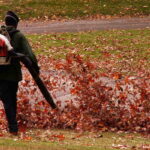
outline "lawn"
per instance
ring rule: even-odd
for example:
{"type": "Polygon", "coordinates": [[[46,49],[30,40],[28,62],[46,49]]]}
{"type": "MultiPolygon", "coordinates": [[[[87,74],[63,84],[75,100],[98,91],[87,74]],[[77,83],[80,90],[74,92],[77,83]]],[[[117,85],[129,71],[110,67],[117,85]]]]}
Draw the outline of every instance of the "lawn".
{"type": "Polygon", "coordinates": [[[85,18],[89,18],[89,16],[93,16],[98,17],[110,15],[108,16],[132,16],[149,15],[150,13],[150,1],[148,0],[122,0],[124,1],[118,0],[67,0],[44,0],[40,1],[34,0],[1,0],[0,3],[0,18],[1,20],[4,16],[5,12],[11,8],[11,10],[13,10],[18,13],[21,18],[24,19],[38,18],[45,19],[55,19],[58,17],[61,19],[68,19],[85,18]]]}
{"type": "MultiPolygon", "coordinates": [[[[37,55],[48,55],[53,58],[60,59],[65,58],[67,53],[77,53],[83,56],[85,59],[89,57],[91,59],[101,63],[105,60],[109,64],[113,65],[115,70],[127,75],[131,74],[136,75],[136,69],[144,69],[149,71],[150,61],[150,47],[149,49],[150,41],[150,29],[145,29],[143,30],[119,30],[103,31],[89,32],[71,33],[34,35],[27,35],[34,50],[37,55]]],[[[116,133],[110,132],[90,133],[86,132],[81,134],[73,131],[57,130],[29,130],[26,135],[22,134],[18,137],[10,137],[0,134],[0,150],[7,150],[58,150],[97,150],[132,149],[150,149],[150,142],[149,138],[135,133],[124,133],[120,132],[116,133]]],[[[29,19],[33,18],[44,19],[68,19],[89,18],[89,16],[98,16],[98,18],[104,15],[117,16],[131,16],[150,15],[150,0],[126,0],[122,1],[118,0],[59,0],[44,0],[40,1],[34,0],[2,0],[0,3],[0,20],[3,19],[5,12],[10,9],[18,13],[22,19],[29,19]]],[[[105,65],[99,71],[107,72],[105,65]]]]}
{"type": "Polygon", "coordinates": [[[124,149],[128,149],[126,150],[133,149],[143,149],[147,147],[150,148],[150,140],[145,136],[139,135],[141,134],[131,133],[133,134],[129,133],[118,132],[118,133],[109,132],[89,133],[91,132],[79,133],[68,130],[40,130],[36,129],[38,130],[30,130],[26,133],[26,137],[15,137],[7,138],[7,139],[3,137],[0,138],[0,149],[3,150],[50,150],[48,149],[55,150],[83,150],[81,149],[88,150],[107,150],[124,149]]]}
{"type": "MultiPolygon", "coordinates": [[[[150,36],[149,38],[150,30],[148,29],[144,29],[142,30],[118,30],[102,31],[90,32],[70,33],[54,34],[32,35],[28,35],[28,37],[34,50],[37,55],[41,54],[44,55],[48,55],[54,58],[59,59],[65,58],[66,54],[69,53],[76,53],[82,55],[86,60],[86,58],[90,58],[97,61],[97,62],[102,63],[106,61],[114,66],[116,71],[120,71],[121,73],[130,74],[136,74],[136,69],[141,67],[149,70],[150,60],[150,51],[149,47],[150,43],[150,36]]],[[[104,71],[103,68],[102,71],[104,71]]]]}
{"type": "MultiPolygon", "coordinates": [[[[140,67],[145,70],[149,71],[150,59],[150,48],[149,50],[150,41],[149,37],[150,31],[149,29],[145,29],[141,30],[121,30],[101,31],[91,32],[69,33],[54,34],[32,35],[27,35],[32,46],[34,51],[39,58],[41,54],[42,55],[48,55],[56,59],[64,59],[67,53],[77,53],[81,55],[86,59],[89,58],[97,62],[101,63],[104,61],[109,64],[113,65],[116,70],[127,75],[132,74],[136,75],[136,69],[140,70],[140,67]]],[[[150,149],[150,140],[148,136],[144,136],[140,134],[135,133],[115,132],[105,132],[89,133],[91,132],[78,133],[72,130],[56,130],[28,130],[26,134],[21,133],[20,137],[9,137],[6,135],[0,134],[0,150],[49,150],[47,149],[55,150],[82,150],[80,149],[89,150],[107,150],[128,149],[126,150],[135,149],[150,149]]],[[[108,70],[104,70],[106,65],[104,64],[103,72],[108,70]]]]}

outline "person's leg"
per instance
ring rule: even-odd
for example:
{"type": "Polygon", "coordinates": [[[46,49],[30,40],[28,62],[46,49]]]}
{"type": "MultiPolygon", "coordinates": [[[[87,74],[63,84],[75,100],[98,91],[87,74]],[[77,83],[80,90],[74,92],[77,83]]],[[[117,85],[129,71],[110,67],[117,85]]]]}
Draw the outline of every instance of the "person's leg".
{"type": "Polygon", "coordinates": [[[18,126],[16,118],[17,104],[17,94],[18,86],[18,82],[16,82],[6,81],[6,82],[3,86],[3,90],[2,90],[3,92],[1,98],[2,96],[2,99],[4,106],[5,111],[8,123],[9,132],[18,132],[18,126]]]}

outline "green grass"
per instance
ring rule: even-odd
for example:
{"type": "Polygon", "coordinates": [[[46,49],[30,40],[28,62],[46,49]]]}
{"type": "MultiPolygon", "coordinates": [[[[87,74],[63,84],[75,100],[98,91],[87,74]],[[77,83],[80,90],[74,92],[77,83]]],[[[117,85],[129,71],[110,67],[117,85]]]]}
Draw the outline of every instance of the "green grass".
{"type": "Polygon", "coordinates": [[[36,18],[40,18],[44,19],[46,15],[46,17],[50,18],[55,15],[65,19],[72,18],[85,18],[92,15],[101,14],[99,15],[124,16],[128,15],[130,16],[149,15],[150,13],[150,1],[148,0],[96,0],[46,0],[41,0],[43,1],[37,0],[3,0],[1,1],[0,2],[0,18],[1,20],[4,16],[5,12],[10,9],[18,13],[21,18],[23,19],[36,18]]]}
{"type": "Polygon", "coordinates": [[[150,31],[149,29],[145,29],[143,30],[121,30],[101,31],[91,32],[69,33],[57,34],[35,35],[28,35],[28,37],[36,54],[49,55],[54,58],[59,59],[65,58],[66,54],[69,53],[77,53],[81,55],[85,58],[89,58],[96,59],[98,62],[109,61],[110,65],[113,61],[115,69],[119,71],[121,70],[130,69],[126,72],[134,72],[134,68],[136,74],[136,68],[140,68],[142,66],[144,68],[149,70],[150,60],[150,51],[149,47],[150,43],[150,31]]]}
{"type": "Polygon", "coordinates": [[[128,133],[115,133],[111,132],[97,133],[89,133],[87,132],[80,134],[73,131],[65,130],[36,130],[32,131],[32,130],[26,134],[31,137],[33,138],[30,140],[21,140],[19,137],[18,139],[13,137],[13,138],[4,137],[0,138],[0,149],[3,150],[50,150],[48,149],[55,150],[83,150],[81,149],[88,150],[111,150],[118,149],[113,147],[113,145],[117,146],[121,145],[123,146],[127,146],[127,150],[131,149],[133,147],[138,148],[142,146],[143,145],[150,145],[150,140],[146,137],[141,136],[140,134],[128,133]],[[52,138],[52,135],[60,135],[60,134],[64,136],[64,140],[60,141],[56,138],[50,139],[51,136],[52,138]]]}

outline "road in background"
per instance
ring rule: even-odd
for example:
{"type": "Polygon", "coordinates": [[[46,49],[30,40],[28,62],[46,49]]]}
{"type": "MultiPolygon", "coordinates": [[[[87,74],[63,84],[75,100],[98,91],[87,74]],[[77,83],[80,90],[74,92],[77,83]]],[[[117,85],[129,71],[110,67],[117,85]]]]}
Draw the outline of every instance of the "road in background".
{"type": "Polygon", "coordinates": [[[20,22],[19,27],[19,29],[23,32],[27,34],[34,33],[40,34],[45,33],[55,33],[68,32],[72,32],[91,31],[103,30],[122,29],[140,29],[149,28],[150,30],[150,15],[149,17],[137,18],[124,18],[112,19],[94,20],[77,20],[62,22],[61,20],[60,22],[54,21],[56,22],[49,21],[45,21],[41,22],[35,21],[34,22],[28,21],[20,22]]]}

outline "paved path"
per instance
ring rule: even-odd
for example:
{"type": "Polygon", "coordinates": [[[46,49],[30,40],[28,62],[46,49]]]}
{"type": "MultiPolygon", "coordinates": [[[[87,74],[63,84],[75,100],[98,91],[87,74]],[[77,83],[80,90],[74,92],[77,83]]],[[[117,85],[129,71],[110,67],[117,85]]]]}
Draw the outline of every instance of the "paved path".
{"type": "Polygon", "coordinates": [[[150,15],[149,17],[137,18],[123,18],[113,19],[95,20],[78,20],[62,22],[54,22],[50,21],[44,22],[21,22],[19,26],[19,30],[20,29],[25,33],[50,33],[69,32],[78,32],[83,31],[100,30],[119,29],[137,29],[150,28],[150,15]]]}

